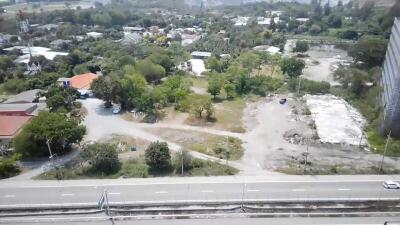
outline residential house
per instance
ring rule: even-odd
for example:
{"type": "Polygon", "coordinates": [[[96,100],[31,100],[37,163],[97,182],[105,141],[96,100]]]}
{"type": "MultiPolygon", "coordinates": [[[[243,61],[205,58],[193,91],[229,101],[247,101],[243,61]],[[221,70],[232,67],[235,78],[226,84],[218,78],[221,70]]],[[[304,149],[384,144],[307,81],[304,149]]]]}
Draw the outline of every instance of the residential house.
{"type": "Polygon", "coordinates": [[[38,102],[39,98],[39,95],[42,90],[40,89],[32,89],[34,90],[30,90],[22,92],[10,98],[3,103],[10,104],[27,103],[31,103],[38,102]]]}
{"type": "Polygon", "coordinates": [[[32,116],[16,116],[0,115],[0,142],[4,145],[11,143],[11,140],[22,130],[23,126],[29,122],[32,118],[32,116]]]}
{"type": "Polygon", "coordinates": [[[91,90],[90,90],[92,82],[99,77],[97,74],[91,73],[86,73],[84,74],[76,75],[70,78],[58,78],[57,83],[61,86],[68,88],[69,87],[76,89],[80,94],[83,98],[91,96],[92,94],[91,90]]]}

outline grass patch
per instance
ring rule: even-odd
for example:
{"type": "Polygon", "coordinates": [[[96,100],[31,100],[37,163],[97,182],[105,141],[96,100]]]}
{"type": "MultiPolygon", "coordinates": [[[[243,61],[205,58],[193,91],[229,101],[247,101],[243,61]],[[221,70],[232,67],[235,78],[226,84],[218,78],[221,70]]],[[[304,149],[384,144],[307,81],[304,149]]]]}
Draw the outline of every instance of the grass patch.
{"type": "MultiPolygon", "coordinates": [[[[382,135],[377,132],[376,129],[370,129],[367,133],[369,143],[374,152],[381,154],[385,153],[384,152],[385,147],[387,138],[382,136],[382,135]]],[[[397,157],[400,156],[400,140],[391,138],[389,141],[386,153],[387,156],[393,156],[397,157]]]]}
{"type": "Polygon", "coordinates": [[[214,115],[216,119],[217,126],[223,129],[238,133],[244,133],[245,131],[241,119],[243,116],[243,112],[246,106],[246,101],[242,98],[238,97],[232,100],[226,100],[221,103],[217,104],[215,107],[215,113],[214,115]]]}
{"type": "Polygon", "coordinates": [[[188,79],[192,82],[193,86],[193,87],[198,88],[205,88],[205,90],[208,86],[208,82],[206,78],[198,77],[189,77],[188,79]]]}

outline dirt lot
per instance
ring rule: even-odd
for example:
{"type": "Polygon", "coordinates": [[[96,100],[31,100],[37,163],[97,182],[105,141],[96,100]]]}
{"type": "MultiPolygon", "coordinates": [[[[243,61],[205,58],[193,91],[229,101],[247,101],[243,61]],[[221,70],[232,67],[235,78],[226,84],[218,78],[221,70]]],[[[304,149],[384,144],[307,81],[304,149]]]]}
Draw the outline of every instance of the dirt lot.
{"type": "MultiPolygon", "coordinates": [[[[318,174],[330,174],[341,173],[345,174],[368,173],[376,173],[376,167],[378,167],[381,159],[381,155],[374,154],[364,149],[360,149],[356,147],[327,144],[321,144],[315,137],[314,125],[304,106],[304,102],[296,100],[290,97],[287,103],[283,105],[279,104],[279,99],[283,96],[274,96],[276,97],[266,98],[261,101],[251,104],[246,108],[244,116],[244,123],[247,130],[243,137],[245,152],[242,162],[245,168],[244,173],[255,174],[254,169],[264,170],[265,173],[276,171],[294,174],[302,174],[304,169],[305,156],[308,152],[307,162],[308,160],[307,173],[318,174]],[[255,164],[258,168],[253,168],[255,164]]],[[[400,169],[399,159],[385,157],[385,167],[389,172],[400,169]]]]}

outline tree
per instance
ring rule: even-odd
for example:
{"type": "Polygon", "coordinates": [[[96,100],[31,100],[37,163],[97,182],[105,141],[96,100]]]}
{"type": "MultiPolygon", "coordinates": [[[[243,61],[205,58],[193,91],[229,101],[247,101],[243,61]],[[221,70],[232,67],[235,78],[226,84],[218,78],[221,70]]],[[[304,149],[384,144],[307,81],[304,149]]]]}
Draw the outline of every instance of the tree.
{"type": "Polygon", "coordinates": [[[329,16],[331,13],[331,9],[329,1],[324,5],[324,14],[325,16],[329,16]]]}
{"type": "Polygon", "coordinates": [[[219,73],[223,71],[223,67],[222,64],[215,55],[216,54],[212,54],[209,58],[205,60],[205,63],[207,67],[210,71],[214,71],[219,73]]]}
{"type": "Polygon", "coordinates": [[[359,18],[364,21],[370,16],[372,12],[375,5],[374,1],[367,1],[362,7],[358,9],[357,13],[359,18]]]}
{"type": "Polygon", "coordinates": [[[85,127],[79,124],[79,119],[72,117],[68,117],[65,115],[60,113],[44,112],[40,112],[39,115],[33,118],[30,123],[23,127],[22,131],[16,137],[13,142],[15,150],[25,156],[49,156],[49,151],[47,145],[47,141],[51,148],[52,153],[63,154],[70,150],[72,145],[81,141],[86,131],[85,127]]]}
{"type": "Polygon", "coordinates": [[[341,16],[333,14],[328,17],[328,22],[329,26],[334,28],[338,28],[342,27],[342,20],[341,16]]]}
{"type": "Polygon", "coordinates": [[[68,111],[72,110],[73,106],[73,104],[78,97],[79,97],[79,93],[75,89],[69,88],[56,87],[52,87],[45,93],[46,101],[46,103],[52,113],[60,110],[64,110],[68,111]]]}
{"type": "Polygon", "coordinates": [[[225,83],[223,86],[223,88],[225,92],[228,99],[230,99],[234,98],[234,97],[236,93],[235,92],[235,85],[231,83],[225,83]]]}
{"type": "Polygon", "coordinates": [[[145,151],[145,161],[148,166],[152,169],[156,170],[160,170],[169,169],[171,165],[171,157],[168,145],[166,142],[158,142],[158,141],[150,144],[145,151]]]}
{"type": "Polygon", "coordinates": [[[287,74],[290,77],[297,77],[301,75],[302,73],[303,68],[304,70],[305,65],[304,61],[299,59],[293,58],[283,58],[280,65],[281,69],[283,74],[287,74]]]}
{"type": "Polygon", "coordinates": [[[381,66],[383,62],[386,53],[387,45],[387,40],[383,39],[373,38],[361,38],[353,47],[349,49],[349,55],[353,57],[355,61],[359,61],[363,62],[366,66],[366,67],[371,68],[377,66],[381,66]]]}
{"type": "Polygon", "coordinates": [[[310,34],[315,35],[319,34],[322,30],[321,26],[317,24],[313,24],[310,28],[309,30],[310,34]]]}
{"type": "Polygon", "coordinates": [[[116,146],[111,144],[105,143],[95,143],[84,146],[82,151],[80,155],[83,160],[87,162],[91,165],[91,169],[96,172],[101,172],[107,174],[112,174],[116,172],[121,168],[121,164],[119,160],[116,146]]]}
{"type": "Polygon", "coordinates": [[[99,98],[105,101],[105,107],[108,108],[112,106],[112,102],[115,98],[115,91],[114,93],[115,88],[114,84],[109,76],[102,76],[99,78],[94,80],[91,86],[91,90],[92,90],[94,95],[99,98]]]}
{"type": "Polygon", "coordinates": [[[183,110],[190,111],[195,117],[199,118],[203,118],[203,114],[206,113],[206,117],[207,119],[211,118],[212,115],[214,111],[212,105],[211,96],[205,95],[196,94],[192,94],[188,96],[181,103],[181,107],[183,110]]]}
{"type": "Polygon", "coordinates": [[[165,69],[160,65],[154,63],[149,60],[141,60],[136,63],[135,68],[138,72],[144,76],[148,82],[154,82],[158,81],[162,78],[165,77],[166,73],[165,69]]]}
{"type": "Polygon", "coordinates": [[[216,74],[212,76],[208,83],[207,92],[209,92],[212,96],[213,94],[214,100],[218,94],[219,96],[223,83],[223,81],[217,76],[220,74],[216,74]]]}
{"type": "Polygon", "coordinates": [[[297,41],[296,44],[295,49],[294,47],[293,52],[304,52],[308,51],[309,47],[308,43],[305,41],[297,41]]]}

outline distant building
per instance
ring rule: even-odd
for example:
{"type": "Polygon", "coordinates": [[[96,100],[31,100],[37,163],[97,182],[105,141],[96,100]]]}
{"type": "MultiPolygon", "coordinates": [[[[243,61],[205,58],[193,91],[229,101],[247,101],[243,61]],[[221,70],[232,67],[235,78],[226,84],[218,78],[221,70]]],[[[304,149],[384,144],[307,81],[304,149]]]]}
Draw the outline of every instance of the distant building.
{"type": "Polygon", "coordinates": [[[34,90],[30,90],[22,92],[10,98],[4,102],[9,104],[12,103],[33,103],[38,101],[41,90],[39,89],[32,89],[34,90]]]}
{"type": "Polygon", "coordinates": [[[392,135],[399,137],[400,135],[400,20],[396,18],[393,25],[392,32],[388,46],[382,72],[381,87],[382,85],[383,91],[381,97],[383,111],[384,113],[384,122],[383,126],[384,130],[388,132],[391,131],[392,135]]]}
{"type": "Polygon", "coordinates": [[[87,37],[91,37],[95,39],[98,39],[103,37],[103,33],[95,32],[89,32],[85,35],[87,35],[87,37]]]}
{"type": "Polygon", "coordinates": [[[191,53],[192,58],[195,59],[205,59],[211,57],[211,52],[210,52],[195,51],[191,53]]]}
{"type": "Polygon", "coordinates": [[[33,116],[38,115],[38,112],[44,109],[45,105],[44,103],[15,103],[11,104],[0,104],[0,115],[5,116],[33,116]]]}

